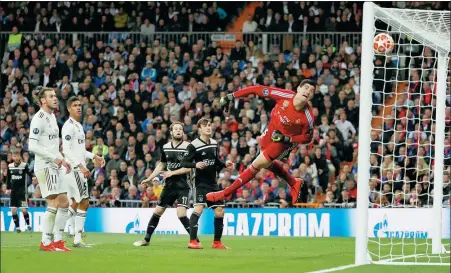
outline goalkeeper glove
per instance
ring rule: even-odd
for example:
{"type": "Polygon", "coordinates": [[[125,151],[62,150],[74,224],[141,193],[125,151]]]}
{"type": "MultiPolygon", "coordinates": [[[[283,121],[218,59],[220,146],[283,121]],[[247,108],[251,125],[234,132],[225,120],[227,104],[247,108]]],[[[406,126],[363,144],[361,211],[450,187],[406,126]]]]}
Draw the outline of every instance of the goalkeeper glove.
{"type": "Polygon", "coordinates": [[[273,141],[274,142],[290,143],[291,142],[291,138],[287,136],[284,136],[280,131],[276,130],[274,131],[273,132],[271,138],[273,141]]]}
{"type": "Polygon", "coordinates": [[[225,96],[226,97],[221,97],[220,102],[220,107],[224,110],[226,110],[228,108],[229,102],[233,101],[234,99],[233,95],[234,94],[230,93],[225,96]]]}

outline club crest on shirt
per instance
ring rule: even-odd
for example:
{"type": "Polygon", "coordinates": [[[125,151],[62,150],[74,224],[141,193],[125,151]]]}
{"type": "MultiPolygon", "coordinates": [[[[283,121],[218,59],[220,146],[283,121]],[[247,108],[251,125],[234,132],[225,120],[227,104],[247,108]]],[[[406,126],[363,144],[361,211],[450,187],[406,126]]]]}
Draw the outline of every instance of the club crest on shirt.
{"type": "Polygon", "coordinates": [[[282,109],[285,110],[286,110],[287,106],[288,108],[289,102],[288,100],[284,100],[283,102],[282,109]]]}
{"type": "Polygon", "coordinates": [[[39,129],[38,128],[34,128],[33,131],[34,134],[38,134],[39,133],[39,129]]]}
{"type": "Polygon", "coordinates": [[[19,174],[22,175],[23,173],[23,171],[21,170],[19,170],[19,174]]]}
{"type": "Polygon", "coordinates": [[[297,119],[296,122],[296,124],[300,124],[301,120],[300,122],[300,119],[297,119]]]}
{"type": "Polygon", "coordinates": [[[184,153],[178,153],[177,155],[177,159],[180,160],[182,160],[184,156],[184,153]]]}
{"type": "Polygon", "coordinates": [[[69,141],[71,140],[71,136],[70,135],[66,135],[65,138],[68,142],[69,141]]]}
{"type": "Polygon", "coordinates": [[[262,92],[264,96],[268,96],[269,94],[269,90],[266,88],[264,88],[262,92]]]}

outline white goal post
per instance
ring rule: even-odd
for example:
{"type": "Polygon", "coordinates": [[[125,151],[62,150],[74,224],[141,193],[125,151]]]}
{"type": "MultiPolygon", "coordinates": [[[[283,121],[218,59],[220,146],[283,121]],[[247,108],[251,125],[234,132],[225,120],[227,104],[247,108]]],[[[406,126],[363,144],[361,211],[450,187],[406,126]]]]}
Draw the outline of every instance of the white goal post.
{"type": "MultiPolygon", "coordinates": [[[[445,118],[447,92],[451,92],[448,81],[450,48],[450,11],[438,11],[411,9],[390,9],[382,8],[370,2],[365,2],[363,12],[362,57],[361,62],[358,164],[357,222],[355,224],[356,237],[355,250],[355,265],[373,264],[407,265],[450,265],[449,251],[442,242],[443,189],[444,171],[445,133],[446,129],[445,118]],[[370,208],[370,184],[372,163],[370,162],[372,137],[374,112],[373,83],[374,78],[373,73],[377,68],[374,61],[373,38],[378,32],[386,32],[394,38],[395,48],[392,53],[381,57],[398,61],[391,68],[394,74],[391,79],[383,78],[384,90],[377,90],[383,98],[379,106],[396,112],[396,107],[404,107],[394,104],[384,105],[389,99],[396,100],[397,94],[408,95],[410,91],[397,89],[408,87],[413,71],[408,63],[400,65],[406,59],[412,62],[421,58],[421,63],[429,58],[433,64],[427,73],[434,74],[427,79],[418,79],[422,89],[423,84],[430,85],[435,92],[436,101],[428,106],[434,114],[435,131],[430,128],[428,139],[435,154],[427,165],[428,178],[433,177],[433,189],[423,200],[430,205],[419,208],[409,208],[405,205],[397,207],[392,205],[387,208],[370,208]],[[388,219],[381,220],[378,227],[374,226],[374,238],[369,235],[373,226],[369,226],[372,216],[378,214],[378,210],[390,210],[391,222],[398,222],[405,217],[412,217],[412,213],[418,215],[417,221],[433,221],[426,233],[416,230],[409,230],[405,226],[400,229],[394,229],[395,233],[404,231],[412,234],[377,238],[378,229],[388,228],[388,219]],[[414,55],[412,49],[419,45],[424,51],[414,55]],[[377,29],[376,21],[384,23],[385,29],[377,29]],[[375,244],[375,249],[369,249],[369,242],[375,244]],[[425,47],[434,53],[425,53],[425,47]],[[385,90],[389,81],[391,90],[385,90]],[[397,90],[393,98],[393,90],[397,90]]],[[[380,191],[380,195],[389,194],[394,198],[396,191],[384,192],[380,191]]],[[[390,144],[392,140],[380,139],[381,145],[390,144]]],[[[416,104],[413,108],[423,109],[423,105],[416,104]]],[[[412,178],[418,181],[418,171],[412,171],[417,177],[412,178]]],[[[382,71],[389,71],[383,63],[382,71]]],[[[393,116],[381,114],[380,118],[389,117],[393,116]]],[[[424,94],[417,94],[422,99],[424,94]]],[[[381,128],[381,134],[386,133],[381,128]]],[[[381,157],[385,160],[385,153],[381,157]]]]}

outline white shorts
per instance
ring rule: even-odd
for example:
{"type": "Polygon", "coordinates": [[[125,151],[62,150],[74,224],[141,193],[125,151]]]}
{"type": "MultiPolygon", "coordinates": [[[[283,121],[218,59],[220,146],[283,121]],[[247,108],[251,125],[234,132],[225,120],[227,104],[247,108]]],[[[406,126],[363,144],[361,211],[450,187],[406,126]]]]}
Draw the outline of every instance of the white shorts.
{"type": "Polygon", "coordinates": [[[66,181],[68,188],[68,197],[69,199],[73,198],[78,204],[82,199],[86,199],[89,198],[88,185],[87,179],[84,176],[79,170],[72,170],[69,174],[65,174],[62,179],[66,181]]]}
{"type": "Polygon", "coordinates": [[[47,167],[46,168],[36,171],[35,172],[39,185],[42,197],[46,198],[51,195],[56,195],[60,194],[67,193],[67,185],[62,178],[65,171],[47,167]]]}

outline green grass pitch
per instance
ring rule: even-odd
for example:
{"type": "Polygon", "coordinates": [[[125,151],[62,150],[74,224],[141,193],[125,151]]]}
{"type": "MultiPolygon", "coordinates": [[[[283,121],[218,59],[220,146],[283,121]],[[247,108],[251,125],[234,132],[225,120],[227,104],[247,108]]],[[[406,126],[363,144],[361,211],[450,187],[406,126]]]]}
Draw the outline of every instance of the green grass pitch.
{"type": "MultiPolygon", "coordinates": [[[[132,242],[142,239],[142,235],[108,234],[89,233],[85,239],[85,242],[94,244],[93,248],[87,249],[75,249],[70,253],[51,253],[38,251],[41,233],[19,233],[1,232],[1,273],[51,273],[55,272],[72,273],[99,273],[103,272],[114,273],[239,273],[275,273],[279,272],[294,273],[301,273],[352,264],[354,259],[354,238],[310,238],[288,237],[223,237],[224,243],[233,249],[223,250],[211,249],[212,236],[201,236],[200,238],[205,248],[201,250],[195,250],[187,249],[188,236],[153,235],[150,247],[133,247],[132,242]]],[[[382,266],[370,265],[343,270],[338,272],[373,273],[440,273],[450,272],[450,266],[382,266]]]]}

